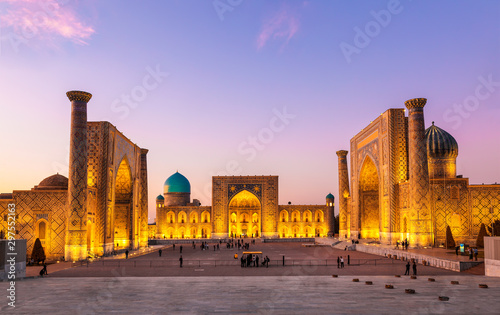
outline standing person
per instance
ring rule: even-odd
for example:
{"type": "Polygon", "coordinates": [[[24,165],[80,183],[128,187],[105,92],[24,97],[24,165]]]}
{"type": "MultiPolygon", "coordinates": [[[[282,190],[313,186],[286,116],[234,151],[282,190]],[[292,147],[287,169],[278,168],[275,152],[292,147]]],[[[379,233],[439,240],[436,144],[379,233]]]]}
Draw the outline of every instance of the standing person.
{"type": "Polygon", "coordinates": [[[266,263],[266,268],[268,268],[269,262],[270,260],[268,256],[265,257],[266,263]]]}
{"type": "Polygon", "coordinates": [[[341,269],[342,268],[344,268],[344,260],[342,255],[340,258],[341,269]]]}
{"type": "Polygon", "coordinates": [[[469,259],[472,260],[473,260],[473,253],[472,248],[469,247],[468,251],[469,253],[469,259]]]}
{"type": "Polygon", "coordinates": [[[347,264],[350,265],[350,255],[348,255],[347,258],[347,264]]]}
{"type": "Polygon", "coordinates": [[[175,252],[175,242],[173,245],[173,249],[175,252]]]}
{"type": "Polygon", "coordinates": [[[337,260],[337,267],[340,268],[340,258],[338,255],[337,260]]]}
{"type": "Polygon", "coordinates": [[[474,256],[476,262],[478,259],[477,260],[478,256],[478,250],[479,249],[475,248],[473,250],[474,252],[474,256]]]}
{"type": "Polygon", "coordinates": [[[180,264],[180,268],[184,267],[183,266],[183,259],[181,254],[179,260],[180,264]]]}
{"type": "Polygon", "coordinates": [[[413,263],[412,269],[413,267],[413,275],[415,275],[416,277],[417,273],[417,266],[415,260],[413,263]]]}
{"type": "Polygon", "coordinates": [[[404,275],[410,275],[410,261],[407,261],[405,273],[404,275]]]}
{"type": "Polygon", "coordinates": [[[397,240],[396,243],[396,249],[399,249],[399,240],[397,240]]]}
{"type": "Polygon", "coordinates": [[[180,249],[180,254],[182,254],[183,246],[181,244],[180,249]]]}
{"type": "Polygon", "coordinates": [[[129,253],[128,248],[125,252],[126,259],[128,259],[128,257],[129,253]]]}
{"type": "Polygon", "coordinates": [[[160,258],[162,254],[162,249],[159,249],[159,253],[158,251],[159,255],[160,258]]]}
{"type": "Polygon", "coordinates": [[[458,256],[459,246],[456,246],[455,248],[456,256],[458,256]]]}
{"type": "Polygon", "coordinates": [[[259,267],[259,258],[260,257],[256,256],[256,267],[259,267]]]}

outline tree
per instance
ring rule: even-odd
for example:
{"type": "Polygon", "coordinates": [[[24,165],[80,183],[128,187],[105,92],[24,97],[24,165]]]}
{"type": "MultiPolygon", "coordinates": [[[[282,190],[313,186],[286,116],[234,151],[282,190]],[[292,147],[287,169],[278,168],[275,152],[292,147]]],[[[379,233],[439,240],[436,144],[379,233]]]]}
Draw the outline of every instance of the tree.
{"type": "Polygon", "coordinates": [[[43,247],[42,246],[41,242],[38,237],[35,242],[31,256],[32,260],[38,264],[40,261],[44,262],[46,258],[43,247]]]}
{"type": "Polygon", "coordinates": [[[484,248],[484,237],[488,235],[486,231],[486,228],[484,224],[485,223],[481,223],[480,229],[479,233],[477,237],[476,244],[477,247],[484,248]]]}
{"type": "Polygon", "coordinates": [[[447,226],[446,233],[446,248],[449,249],[455,249],[455,242],[453,237],[452,232],[449,226],[447,226]]]}
{"type": "Polygon", "coordinates": [[[488,226],[488,231],[491,236],[500,236],[500,220],[495,220],[492,225],[488,226]]]}

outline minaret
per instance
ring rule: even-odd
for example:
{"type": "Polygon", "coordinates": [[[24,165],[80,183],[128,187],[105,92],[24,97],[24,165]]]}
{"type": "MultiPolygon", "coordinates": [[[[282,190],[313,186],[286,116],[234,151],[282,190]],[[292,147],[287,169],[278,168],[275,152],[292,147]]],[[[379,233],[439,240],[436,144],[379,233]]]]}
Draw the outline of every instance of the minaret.
{"type": "Polygon", "coordinates": [[[92,96],[90,93],[79,91],[70,91],[65,93],[71,102],[71,120],[70,143],[68,198],[67,226],[65,248],[65,261],[71,261],[83,260],[87,258],[87,163],[88,158],[87,151],[87,104],[92,96]]]}
{"type": "Polygon", "coordinates": [[[338,167],[339,189],[339,193],[338,197],[339,201],[339,238],[349,238],[349,216],[348,207],[349,187],[349,183],[347,161],[346,157],[349,151],[344,150],[340,150],[335,153],[338,155],[338,167]]]}
{"type": "Polygon", "coordinates": [[[141,166],[140,171],[140,238],[139,247],[147,247],[148,243],[148,197],[147,174],[147,157],[148,149],[141,149],[140,162],[141,166]]]}
{"type": "Polygon", "coordinates": [[[333,237],[335,234],[335,226],[334,201],[334,197],[330,192],[326,197],[327,216],[328,222],[328,229],[327,236],[329,236],[333,237]]]}
{"type": "Polygon", "coordinates": [[[410,215],[410,246],[427,246],[433,244],[433,240],[430,203],[429,194],[429,177],[425,129],[423,108],[427,100],[424,98],[417,98],[406,101],[405,104],[409,111],[408,116],[409,183],[410,215]]]}

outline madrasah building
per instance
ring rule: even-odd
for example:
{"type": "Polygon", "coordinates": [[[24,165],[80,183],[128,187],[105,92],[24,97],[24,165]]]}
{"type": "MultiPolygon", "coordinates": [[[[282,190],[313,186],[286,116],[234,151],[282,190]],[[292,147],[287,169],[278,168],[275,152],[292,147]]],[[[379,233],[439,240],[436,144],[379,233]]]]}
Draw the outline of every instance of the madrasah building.
{"type": "Polygon", "coordinates": [[[407,238],[411,247],[439,246],[445,243],[447,225],[451,229],[454,240],[458,243],[475,244],[481,225],[489,226],[500,217],[500,185],[471,185],[468,178],[456,174],[456,161],[458,154],[458,143],[449,133],[433,124],[425,130],[424,115],[425,97],[405,101],[406,108],[388,109],[350,140],[350,174],[347,162],[349,152],[345,150],[337,151],[338,159],[339,193],[339,236],[344,239],[353,238],[371,239],[386,244],[393,244],[407,238]]]}
{"type": "Polygon", "coordinates": [[[201,206],[199,201],[195,199],[191,202],[191,187],[188,179],[181,174],[177,172],[164,181],[164,193],[156,198],[156,238],[165,239],[204,238],[249,237],[268,238],[283,238],[320,237],[333,236],[335,219],[334,214],[334,198],[333,194],[327,194],[324,205],[278,205],[278,176],[213,176],[212,181],[212,206],[201,206]]]}
{"type": "Polygon", "coordinates": [[[0,229],[5,238],[9,227],[8,220],[8,204],[14,204],[16,213],[15,239],[27,239],[27,257],[31,254],[36,238],[40,240],[48,259],[73,261],[85,259],[89,256],[98,256],[127,248],[135,249],[148,246],[147,157],[148,150],[139,147],[119,131],[111,123],[103,121],[95,122],[87,122],[87,104],[92,96],[89,92],[71,91],[66,94],[71,102],[70,156],[69,161],[69,178],[56,174],[44,179],[30,190],[16,190],[11,193],[0,194],[0,229]]]}

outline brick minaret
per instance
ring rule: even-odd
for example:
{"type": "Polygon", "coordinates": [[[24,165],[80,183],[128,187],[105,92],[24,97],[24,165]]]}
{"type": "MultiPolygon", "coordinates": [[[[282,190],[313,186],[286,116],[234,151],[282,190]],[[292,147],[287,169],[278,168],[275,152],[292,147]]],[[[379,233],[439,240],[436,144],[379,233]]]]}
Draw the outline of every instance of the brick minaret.
{"type": "Polygon", "coordinates": [[[73,261],[86,259],[87,255],[87,164],[88,157],[87,152],[87,104],[92,96],[90,93],[79,91],[70,91],[65,93],[71,102],[71,120],[70,143],[69,172],[68,197],[68,204],[67,225],[65,249],[65,261],[73,261]]]}
{"type": "Polygon", "coordinates": [[[349,187],[349,183],[347,161],[346,157],[349,152],[344,150],[340,150],[335,153],[338,155],[338,167],[339,189],[339,193],[338,197],[339,203],[339,238],[350,237],[349,232],[349,214],[348,207],[349,187]]]}
{"type": "Polygon", "coordinates": [[[139,247],[147,247],[148,243],[148,197],[147,174],[147,157],[148,149],[141,149],[140,162],[141,167],[140,170],[140,238],[139,247]]]}
{"type": "Polygon", "coordinates": [[[409,111],[408,116],[408,130],[409,176],[410,220],[410,246],[427,246],[433,244],[429,190],[429,178],[427,154],[424,118],[423,108],[427,100],[424,98],[417,98],[406,101],[405,104],[409,111]]]}

